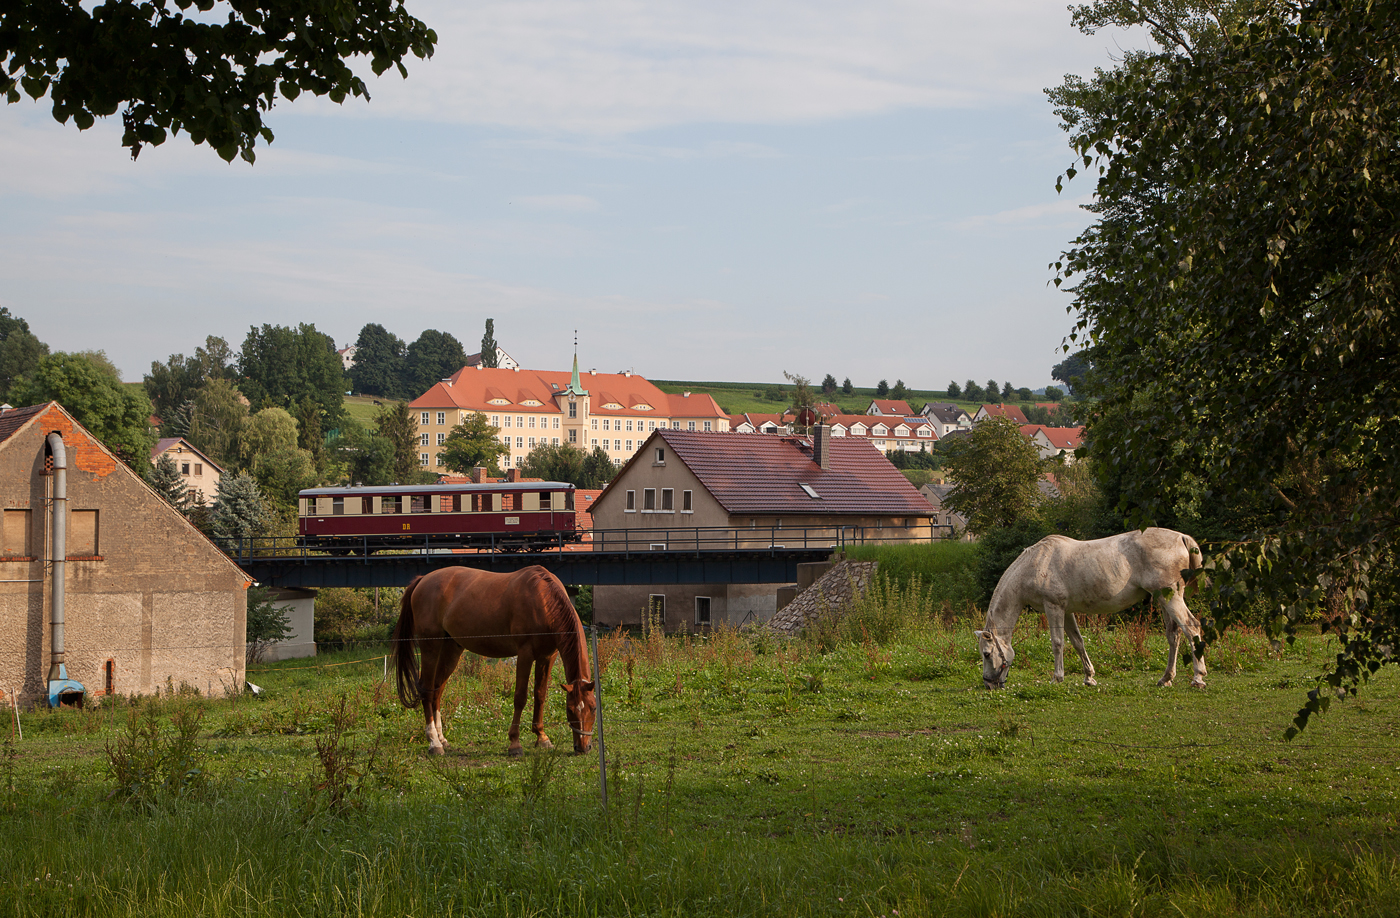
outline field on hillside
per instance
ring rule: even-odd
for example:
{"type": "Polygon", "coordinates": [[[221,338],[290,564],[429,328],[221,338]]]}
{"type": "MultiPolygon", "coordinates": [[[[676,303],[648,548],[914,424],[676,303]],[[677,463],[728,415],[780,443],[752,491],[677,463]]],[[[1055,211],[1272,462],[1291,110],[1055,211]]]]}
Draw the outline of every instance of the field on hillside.
{"type": "MultiPolygon", "coordinates": [[[[693,382],[661,380],[651,380],[662,391],[672,393],[687,391],[709,393],[729,415],[747,412],[771,414],[779,413],[790,406],[792,386],[787,383],[693,382]],[[775,387],[781,387],[783,394],[779,399],[765,398],[765,392],[775,387]]],[[[826,397],[816,390],[818,401],[829,401],[839,406],[847,413],[864,414],[872,399],[877,398],[873,388],[854,388],[852,395],[843,395],[839,390],[834,396],[826,397]]],[[[946,392],[933,390],[907,390],[906,399],[917,412],[925,402],[946,402],[946,392]]],[[[951,404],[956,404],[972,413],[983,403],[953,400],[951,404]]]]}
{"type": "Polygon", "coordinates": [[[368,427],[374,427],[377,422],[378,415],[381,410],[381,405],[392,405],[397,403],[392,399],[384,399],[367,396],[344,396],[343,404],[347,414],[360,423],[368,427]]]}
{"type": "MultiPolygon", "coordinates": [[[[1208,689],[1156,688],[1165,646],[1156,623],[1092,621],[1084,628],[1101,686],[1084,688],[1073,661],[1065,684],[1051,683],[1048,638],[1033,615],[1022,618],[1008,689],[994,693],[981,689],[972,620],[914,604],[864,612],[820,639],[789,641],[722,630],[704,638],[612,635],[600,640],[603,733],[608,755],[608,809],[601,804],[598,756],[504,755],[512,669],[504,662],[465,660],[443,704],[449,754],[427,758],[421,717],[400,707],[385,682],[381,647],[252,669],[262,695],[215,700],[185,693],[23,717],[24,740],[7,742],[0,760],[0,915],[205,916],[369,915],[908,916],[937,915],[1391,915],[1400,896],[1396,794],[1400,787],[1400,702],[1395,674],[1384,672],[1358,698],[1338,703],[1291,744],[1280,737],[1332,645],[1316,635],[1275,653],[1260,634],[1232,631],[1212,652],[1208,689]],[[896,625],[888,641],[870,636],[879,623],[896,625]]],[[[568,734],[557,690],[545,723],[562,746],[568,734]]]]}

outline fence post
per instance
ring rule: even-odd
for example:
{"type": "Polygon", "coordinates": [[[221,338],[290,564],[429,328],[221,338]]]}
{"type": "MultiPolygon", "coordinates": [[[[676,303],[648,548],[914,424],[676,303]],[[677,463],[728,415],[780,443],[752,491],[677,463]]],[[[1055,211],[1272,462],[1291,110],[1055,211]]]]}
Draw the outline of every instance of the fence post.
{"type": "Polygon", "coordinates": [[[597,730],[600,767],[600,782],[601,800],[604,813],[607,814],[607,790],[606,757],[603,724],[603,698],[601,672],[598,659],[596,623],[590,623],[590,637],[593,658],[595,693],[597,704],[595,724],[597,730]]]}

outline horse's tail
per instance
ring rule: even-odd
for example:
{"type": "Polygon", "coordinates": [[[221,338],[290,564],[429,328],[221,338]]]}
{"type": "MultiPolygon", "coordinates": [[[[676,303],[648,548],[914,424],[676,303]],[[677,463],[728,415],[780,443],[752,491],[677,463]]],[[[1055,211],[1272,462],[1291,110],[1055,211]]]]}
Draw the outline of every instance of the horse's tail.
{"type": "MultiPolygon", "coordinates": [[[[1197,542],[1190,536],[1182,534],[1182,540],[1188,555],[1188,565],[1182,576],[1187,576],[1191,572],[1200,571],[1204,565],[1203,554],[1197,542]]],[[[1202,575],[1188,576],[1185,593],[1187,598],[1191,597],[1200,586],[1209,584],[1209,580],[1202,575]]]]}
{"type": "Polygon", "coordinates": [[[402,594],[400,616],[391,636],[396,672],[398,698],[407,708],[415,708],[423,701],[420,683],[419,663],[414,651],[414,621],[411,600],[414,589],[422,577],[420,576],[411,581],[402,594]]]}

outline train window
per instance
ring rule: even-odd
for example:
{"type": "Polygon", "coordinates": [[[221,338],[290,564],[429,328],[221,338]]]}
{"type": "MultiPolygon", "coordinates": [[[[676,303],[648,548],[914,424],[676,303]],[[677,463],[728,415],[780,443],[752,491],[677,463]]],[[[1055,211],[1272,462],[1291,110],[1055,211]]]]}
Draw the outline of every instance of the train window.
{"type": "Polygon", "coordinates": [[[574,502],[574,491],[569,490],[564,492],[565,498],[564,507],[563,509],[567,511],[572,511],[575,509],[574,502]]]}
{"type": "Polygon", "coordinates": [[[373,498],[369,497],[361,497],[361,514],[373,514],[373,498]]]}
{"type": "Polygon", "coordinates": [[[429,503],[430,497],[426,495],[415,495],[410,497],[410,513],[420,513],[429,512],[429,503]]]}
{"type": "Polygon", "coordinates": [[[309,516],[308,507],[311,501],[306,498],[299,498],[298,502],[299,506],[298,511],[300,516],[309,516]]]}
{"type": "Polygon", "coordinates": [[[345,512],[345,500],[343,496],[332,497],[332,515],[343,515],[345,512]]]}
{"type": "Polygon", "coordinates": [[[381,512],[387,514],[397,514],[401,512],[401,496],[386,496],[381,499],[381,512]]]}

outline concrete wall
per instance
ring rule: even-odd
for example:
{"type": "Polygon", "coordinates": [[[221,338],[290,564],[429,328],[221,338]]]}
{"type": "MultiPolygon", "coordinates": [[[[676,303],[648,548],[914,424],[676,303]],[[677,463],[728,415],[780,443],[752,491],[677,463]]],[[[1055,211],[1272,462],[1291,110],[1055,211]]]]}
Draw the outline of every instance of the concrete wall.
{"type": "Polygon", "coordinates": [[[54,478],[45,472],[45,435],[57,429],[63,436],[68,456],[69,547],[66,564],[65,639],[67,674],[94,695],[106,692],[110,660],[110,689],[117,694],[149,694],[186,685],[211,694],[240,690],[244,677],[247,577],[194,527],[53,404],[0,442],[0,508],[17,519],[27,516],[28,528],[6,524],[0,546],[0,659],[0,689],[17,691],[22,705],[45,698],[51,651],[51,582],[45,563],[51,549],[48,498],[54,478]],[[96,545],[76,544],[73,535],[91,524],[96,545]]]}
{"type": "Polygon", "coordinates": [[[272,644],[263,651],[262,660],[266,662],[315,656],[317,652],[314,636],[314,607],[316,590],[272,589],[269,596],[277,606],[290,606],[287,614],[292,633],[287,640],[272,644]]]}

